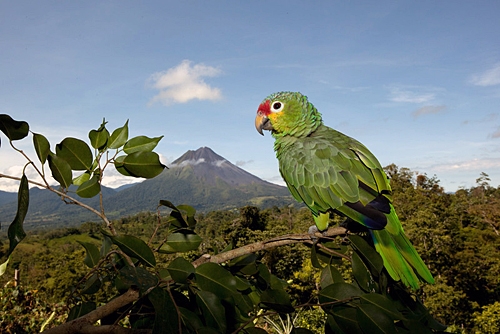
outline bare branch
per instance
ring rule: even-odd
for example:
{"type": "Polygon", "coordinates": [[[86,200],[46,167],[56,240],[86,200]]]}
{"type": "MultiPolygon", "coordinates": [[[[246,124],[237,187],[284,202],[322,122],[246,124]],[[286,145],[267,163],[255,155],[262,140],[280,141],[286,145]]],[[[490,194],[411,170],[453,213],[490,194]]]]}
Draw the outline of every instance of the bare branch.
{"type": "MultiPolygon", "coordinates": [[[[307,233],[301,234],[291,234],[285,235],[243,246],[242,247],[215,255],[205,254],[191,263],[196,267],[207,262],[220,263],[248,254],[289,244],[302,243],[312,244],[313,242],[311,234],[307,233]]],[[[347,230],[341,227],[333,227],[322,233],[317,233],[313,236],[316,238],[322,238],[345,234],[347,230]]]]}

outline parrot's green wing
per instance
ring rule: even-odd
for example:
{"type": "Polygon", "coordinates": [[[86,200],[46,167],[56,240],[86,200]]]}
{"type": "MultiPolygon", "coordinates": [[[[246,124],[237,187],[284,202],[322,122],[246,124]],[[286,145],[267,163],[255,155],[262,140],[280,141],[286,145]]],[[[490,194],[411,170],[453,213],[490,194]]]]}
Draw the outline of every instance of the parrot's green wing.
{"type": "Polygon", "coordinates": [[[300,138],[285,136],[276,140],[275,146],[281,174],[294,198],[306,204],[312,211],[319,229],[324,231],[328,225],[324,214],[332,210],[345,216],[367,227],[372,235],[376,249],[382,257],[389,274],[396,280],[401,279],[405,284],[418,289],[418,278],[412,269],[412,266],[421,278],[428,282],[434,281],[432,276],[414,248],[406,237],[392,205],[390,184],[379,162],[365,146],[353,139],[325,126],[321,125],[315,132],[308,136],[300,138]]]}

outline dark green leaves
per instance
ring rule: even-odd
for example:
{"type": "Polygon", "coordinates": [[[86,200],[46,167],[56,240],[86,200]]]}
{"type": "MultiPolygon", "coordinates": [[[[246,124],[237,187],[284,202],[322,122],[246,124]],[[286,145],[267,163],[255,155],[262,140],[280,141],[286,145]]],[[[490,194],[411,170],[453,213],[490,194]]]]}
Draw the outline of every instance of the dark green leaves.
{"type": "Polygon", "coordinates": [[[107,144],[109,136],[109,131],[106,129],[105,124],[107,123],[104,119],[103,122],[100,127],[96,130],[91,130],[89,133],[89,137],[92,147],[96,149],[101,150],[105,148],[107,144]]]}
{"type": "Polygon", "coordinates": [[[66,160],[57,156],[56,154],[50,153],[48,156],[48,161],[50,170],[52,171],[52,175],[55,180],[64,188],[68,188],[72,183],[72,171],[70,166],[66,160]]]}
{"type": "Polygon", "coordinates": [[[108,140],[108,148],[113,149],[117,149],[124,145],[127,142],[128,138],[128,119],[124,126],[119,128],[115,129],[108,140]]]}
{"type": "Polygon", "coordinates": [[[188,278],[194,274],[195,270],[194,266],[188,261],[182,257],[178,257],[171,262],[167,268],[170,275],[175,282],[179,283],[184,284],[188,282],[188,278]]]}
{"type": "Polygon", "coordinates": [[[112,235],[107,232],[103,231],[104,235],[110,238],[113,244],[117,245],[125,254],[133,258],[138,259],[142,263],[153,268],[156,264],[156,262],[154,254],[150,247],[142,240],[134,236],[129,235],[117,236],[112,235]]]}
{"type": "Polygon", "coordinates": [[[9,247],[7,254],[7,260],[0,265],[0,275],[4,274],[10,256],[16,247],[26,236],[23,226],[24,220],[28,211],[29,203],[29,192],[28,181],[27,177],[23,173],[20,183],[18,193],[18,203],[16,215],[13,221],[10,225],[8,229],[9,247]]]}
{"type": "Polygon", "coordinates": [[[197,234],[191,233],[171,233],[167,238],[167,240],[161,248],[159,252],[166,253],[187,252],[192,250],[196,250],[199,246],[203,240],[197,234]]]}
{"type": "Polygon", "coordinates": [[[158,153],[152,152],[147,152],[142,151],[138,152],[135,152],[126,156],[122,159],[116,160],[115,165],[119,171],[123,174],[119,169],[120,167],[124,168],[128,175],[136,177],[152,178],[160,174],[166,167],[160,162],[158,153]]]}
{"type": "Polygon", "coordinates": [[[13,141],[18,140],[25,138],[28,134],[29,130],[29,126],[27,122],[14,120],[8,115],[0,114],[0,130],[6,135],[8,139],[13,141]]]}
{"type": "Polygon", "coordinates": [[[90,170],[92,166],[93,158],[92,153],[88,145],[83,141],[79,139],[68,137],[63,140],[60,144],[56,145],[56,155],[59,157],[64,159],[70,166],[72,170],[90,170]]]}
{"type": "Polygon", "coordinates": [[[96,245],[87,242],[77,241],[85,248],[86,252],[86,256],[84,260],[84,262],[89,268],[93,268],[99,261],[101,257],[100,254],[99,250],[96,245]]]}
{"type": "Polygon", "coordinates": [[[33,144],[37,155],[39,159],[42,164],[46,164],[45,163],[50,152],[50,145],[48,141],[45,136],[41,135],[42,134],[33,133],[33,144]]]}

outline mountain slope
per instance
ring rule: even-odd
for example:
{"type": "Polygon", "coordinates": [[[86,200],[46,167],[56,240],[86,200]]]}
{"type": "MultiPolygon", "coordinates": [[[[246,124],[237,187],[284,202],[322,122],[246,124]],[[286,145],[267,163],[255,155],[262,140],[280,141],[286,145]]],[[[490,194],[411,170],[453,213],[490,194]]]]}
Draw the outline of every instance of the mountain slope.
{"type": "MultiPolygon", "coordinates": [[[[104,208],[108,218],[112,219],[135,214],[142,211],[155,211],[160,200],[168,200],[176,204],[187,204],[193,206],[199,211],[219,210],[237,208],[247,205],[255,205],[262,208],[287,205],[295,202],[286,188],[264,181],[236,166],[214,152],[210,148],[204,147],[194,151],[189,151],[173,162],[169,169],[162,172],[159,176],[125,188],[119,191],[103,187],[104,208]]],[[[41,227],[54,224],[61,225],[76,225],[86,221],[96,221],[97,217],[89,211],[74,205],[67,205],[50,191],[34,188],[30,190],[30,206],[24,227],[41,227]]],[[[7,193],[5,199],[15,199],[0,206],[0,217],[4,225],[11,222],[14,217],[17,206],[17,194],[7,193]]],[[[99,197],[84,199],[83,202],[95,208],[99,208],[99,197]]]]}
{"type": "Polygon", "coordinates": [[[188,204],[194,207],[199,211],[207,211],[241,207],[247,205],[256,205],[262,207],[270,207],[274,205],[284,205],[294,202],[286,188],[265,181],[253,175],[234,165],[208,148],[204,147],[194,151],[189,151],[173,162],[170,168],[154,179],[148,180],[127,189],[122,190],[110,199],[108,209],[121,215],[128,214],[129,210],[146,210],[155,210],[160,199],[168,200],[176,204],[188,204]],[[125,208],[122,203],[128,203],[125,208]]]}

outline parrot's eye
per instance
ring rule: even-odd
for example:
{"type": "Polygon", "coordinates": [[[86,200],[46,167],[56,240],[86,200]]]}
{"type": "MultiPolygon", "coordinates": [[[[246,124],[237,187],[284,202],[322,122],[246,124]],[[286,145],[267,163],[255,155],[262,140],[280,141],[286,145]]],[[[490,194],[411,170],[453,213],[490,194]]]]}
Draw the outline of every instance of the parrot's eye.
{"type": "Polygon", "coordinates": [[[279,112],[283,109],[284,105],[285,104],[279,101],[276,101],[272,103],[271,110],[273,112],[279,112]]]}

